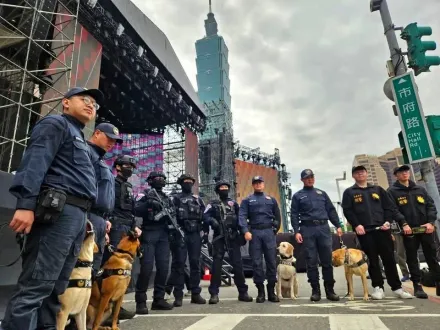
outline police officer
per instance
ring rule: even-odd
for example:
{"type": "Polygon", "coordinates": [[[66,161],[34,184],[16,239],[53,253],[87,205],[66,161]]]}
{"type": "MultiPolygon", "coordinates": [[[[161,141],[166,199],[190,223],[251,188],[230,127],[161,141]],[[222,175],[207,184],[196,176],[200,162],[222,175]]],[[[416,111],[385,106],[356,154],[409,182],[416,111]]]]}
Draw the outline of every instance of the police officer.
{"type": "Polygon", "coordinates": [[[177,183],[182,187],[182,192],[175,195],[173,200],[177,213],[177,220],[185,234],[185,244],[183,245],[178,239],[171,242],[171,247],[173,258],[172,262],[174,265],[175,272],[171,272],[170,281],[174,287],[173,294],[175,298],[174,305],[176,308],[182,306],[184,283],[184,268],[187,257],[189,258],[190,270],[191,303],[198,304],[206,304],[206,300],[200,295],[201,291],[200,282],[200,257],[202,244],[200,235],[202,228],[203,213],[205,209],[205,205],[199,196],[193,194],[192,190],[195,182],[195,178],[188,174],[183,174],[178,178],[177,183]]]}
{"type": "Polygon", "coordinates": [[[26,249],[22,256],[22,269],[15,292],[9,302],[0,328],[6,330],[56,329],[56,316],[60,308],[58,296],[65,291],[85,235],[87,211],[96,197],[96,181],[91,160],[91,154],[82,132],[86,124],[95,118],[99,105],[103,100],[103,94],[98,90],[75,87],[68,91],[62,100],[63,114],[47,116],[41,119],[34,127],[21,163],[14,177],[10,191],[17,199],[16,210],[9,227],[16,232],[28,234],[26,249]]]}
{"type": "Polygon", "coordinates": [[[436,282],[436,294],[440,297],[440,268],[436,256],[436,250],[434,241],[435,229],[435,222],[437,219],[437,211],[432,199],[428,194],[425,188],[415,184],[410,178],[410,167],[407,165],[403,165],[393,170],[397,180],[388,190],[393,201],[403,216],[400,219],[400,225],[403,230],[403,242],[406,253],[406,258],[414,288],[414,295],[418,298],[427,299],[428,295],[424,291],[420,283],[421,277],[421,273],[418,260],[418,249],[421,244],[426,262],[436,282]],[[425,233],[417,234],[413,235],[412,230],[415,227],[426,227],[425,233]]]}
{"type": "Polygon", "coordinates": [[[352,168],[352,175],[355,181],[354,185],[344,191],[341,205],[345,216],[355,231],[362,249],[368,257],[369,261],[369,272],[374,290],[370,297],[376,300],[380,300],[384,298],[384,283],[379,265],[379,256],[381,257],[385,271],[387,281],[396,296],[403,299],[409,299],[414,297],[403,290],[398,274],[394,254],[394,245],[391,234],[390,223],[393,219],[400,221],[399,215],[388,194],[382,187],[367,183],[367,171],[365,167],[361,165],[352,168]]]}
{"type": "Polygon", "coordinates": [[[118,129],[113,125],[109,123],[102,123],[97,125],[92,136],[88,141],[92,154],[92,163],[95,171],[95,175],[97,180],[98,192],[97,198],[89,213],[89,219],[93,224],[95,235],[95,240],[98,246],[99,250],[94,256],[94,262],[93,269],[95,275],[98,272],[101,266],[106,240],[107,230],[112,227],[110,221],[105,220],[112,212],[115,205],[115,179],[111,170],[103,160],[104,155],[113,148],[116,142],[121,143],[122,139],[120,138],[118,129]]]}
{"type": "Polygon", "coordinates": [[[144,253],[140,260],[141,266],[140,273],[136,283],[136,290],[135,297],[137,314],[148,314],[148,309],[146,304],[147,298],[146,293],[153,268],[154,261],[156,265],[156,271],[154,283],[153,302],[151,308],[153,310],[170,310],[174,307],[164,299],[166,282],[169,269],[170,248],[169,237],[169,216],[175,216],[175,209],[172,200],[162,191],[166,184],[166,176],[161,172],[151,172],[147,179],[147,183],[153,189],[145,190],[145,194],[136,204],[135,215],[143,218],[142,227],[143,233],[141,238],[141,242],[144,253]]]}
{"type": "Polygon", "coordinates": [[[322,275],[324,282],[324,286],[327,299],[333,301],[339,301],[339,296],[334,293],[334,277],[332,263],[332,237],[329,226],[328,219],[337,229],[338,236],[342,236],[342,232],[336,210],[327,194],[323,191],[314,187],[315,179],[313,171],[309,169],[306,169],[301,172],[301,180],[303,183],[303,188],[293,195],[291,206],[291,222],[295,235],[296,241],[300,244],[304,243],[308,280],[311,285],[312,289],[311,301],[319,301],[321,298],[321,293],[319,281],[318,260],[318,255],[322,266],[322,275]]]}
{"type": "MultiPolygon", "coordinates": [[[[134,197],[132,191],[132,184],[127,180],[132,176],[133,172],[136,167],[136,162],[134,158],[128,155],[121,155],[116,158],[113,167],[116,169],[117,173],[115,180],[115,202],[114,209],[110,218],[111,226],[109,234],[109,244],[114,247],[118,245],[124,233],[131,231],[135,232],[136,236],[140,236],[142,232],[137,226],[134,216],[134,197]]],[[[132,319],[136,313],[128,311],[121,307],[118,318],[120,320],[132,319]]],[[[103,263],[110,257],[111,252],[107,249],[104,254],[103,263]]]]}
{"type": "Polygon", "coordinates": [[[265,279],[262,260],[263,253],[266,265],[267,288],[268,300],[272,302],[279,302],[279,299],[275,293],[274,289],[277,281],[276,274],[276,236],[281,224],[281,217],[279,207],[277,201],[263,192],[265,187],[263,177],[259,176],[255,176],[252,180],[252,184],[254,192],[242,201],[239,211],[239,225],[246,241],[249,241],[249,252],[252,259],[253,273],[254,282],[258,290],[257,303],[263,303],[265,299],[264,281],[265,279]]]}
{"type": "Polygon", "coordinates": [[[239,212],[239,207],[238,203],[229,197],[230,184],[225,181],[219,181],[215,186],[215,191],[218,195],[219,199],[211,201],[207,206],[204,215],[204,239],[206,242],[209,232],[209,226],[214,230],[213,245],[213,256],[212,275],[209,289],[210,297],[209,304],[216,304],[220,301],[218,296],[221,283],[222,264],[225,252],[227,250],[233,269],[234,281],[239,293],[238,300],[245,302],[252,302],[253,298],[248,295],[248,287],[245,282],[242,260],[241,251],[240,247],[245,244],[245,242],[239,232],[238,220],[239,212]]]}

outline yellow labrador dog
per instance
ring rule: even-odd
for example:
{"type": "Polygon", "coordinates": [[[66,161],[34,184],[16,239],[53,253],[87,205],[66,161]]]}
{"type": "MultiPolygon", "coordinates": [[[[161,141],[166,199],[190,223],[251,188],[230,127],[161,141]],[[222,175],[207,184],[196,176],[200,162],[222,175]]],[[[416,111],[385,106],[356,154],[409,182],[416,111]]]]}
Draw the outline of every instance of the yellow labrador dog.
{"type": "Polygon", "coordinates": [[[363,251],[357,249],[345,248],[341,248],[332,252],[332,263],[334,267],[336,267],[344,265],[345,270],[345,274],[348,287],[348,300],[354,300],[353,275],[360,276],[362,280],[363,290],[364,295],[363,300],[367,301],[370,300],[369,296],[367,280],[368,263],[367,262],[368,259],[363,251]]]}
{"type": "Polygon", "coordinates": [[[276,292],[279,298],[289,298],[295,300],[298,296],[298,283],[296,269],[294,266],[296,260],[294,257],[294,249],[293,245],[287,242],[281,242],[278,248],[279,256],[279,264],[277,268],[277,276],[278,280],[276,290],[276,292]]]}
{"type": "Polygon", "coordinates": [[[57,315],[57,330],[64,330],[70,315],[74,316],[78,330],[86,330],[86,313],[90,298],[92,285],[91,286],[93,258],[94,253],[98,252],[98,248],[94,241],[95,236],[92,225],[89,221],[87,224],[87,232],[80,251],[77,263],[71,274],[68,287],[66,290],[59,298],[62,307],[57,315]]]}

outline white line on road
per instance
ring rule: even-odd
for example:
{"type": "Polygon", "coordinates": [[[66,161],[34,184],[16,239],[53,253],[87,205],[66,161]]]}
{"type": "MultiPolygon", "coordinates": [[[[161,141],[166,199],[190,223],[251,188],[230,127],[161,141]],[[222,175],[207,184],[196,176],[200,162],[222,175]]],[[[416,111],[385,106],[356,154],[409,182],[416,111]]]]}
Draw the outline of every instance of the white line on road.
{"type": "Polygon", "coordinates": [[[216,314],[207,313],[203,314],[199,313],[193,313],[195,314],[188,313],[190,314],[156,314],[140,315],[136,315],[135,318],[140,317],[149,317],[147,318],[156,317],[201,317],[217,315],[227,315],[230,317],[233,315],[239,315],[245,317],[253,317],[257,316],[262,317],[320,317],[339,316],[347,315],[350,316],[356,315],[357,316],[361,315],[364,316],[373,316],[389,318],[396,318],[409,317],[413,318],[422,317],[429,317],[440,318],[440,314],[377,314],[349,314],[345,313],[337,314],[285,314],[281,313],[263,314],[259,313],[249,314],[220,313],[216,314]]]}
{"type": "Polygon", "coordinates": [[[234,329],[236,325],[238,325],[246,316],[238,314],[224,314],[220,315],[219,314],[215,315],[209,315],[193,324],[184,330],[213,330],[215,329],[230,330],[234,329]]]}
{"type": "Polygon", "coordinates": [[[372,329],[379,330],[389,330],[389,328],[381,321],[377,315],[361,315],[356,314],[352,315],[329,315],[330,330],[345,330],[349,329],[364,330],[368,330],[372,329]]]}

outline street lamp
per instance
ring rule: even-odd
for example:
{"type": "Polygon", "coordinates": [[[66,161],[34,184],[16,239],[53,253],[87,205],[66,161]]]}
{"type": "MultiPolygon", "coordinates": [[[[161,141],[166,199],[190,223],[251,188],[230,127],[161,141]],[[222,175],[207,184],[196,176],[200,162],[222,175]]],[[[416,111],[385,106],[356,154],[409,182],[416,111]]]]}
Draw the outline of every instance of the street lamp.
{"type": "MultiPolygon", "coordinates": [[[[340,190],[339,181],[345,181],[346,179],[346,171],[343,172],[343,177],[341,178],[336,178],[336,183],[338,195],[338,203],[337,212],[339,216],[339,210],[341,203],[341,194],[340,190]]],[[[346,221],[344,220],[343,213],[342,216],[342,220],[344,228],[344,232],[347,230],[346,225],[346,221]]]]}

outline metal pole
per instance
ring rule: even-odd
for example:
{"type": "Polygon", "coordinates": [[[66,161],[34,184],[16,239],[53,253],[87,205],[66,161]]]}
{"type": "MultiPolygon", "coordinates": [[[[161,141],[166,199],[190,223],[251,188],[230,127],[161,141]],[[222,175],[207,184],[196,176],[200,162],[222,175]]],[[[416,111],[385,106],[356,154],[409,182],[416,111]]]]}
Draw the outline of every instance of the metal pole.
{"type": "MultiPolygon", "coordinates": [[[[385,36],[386,36],[392,61],[395,69],[396,76],[401,75],[407,72],[407,68],[404,60],[401,54],[397,38],[395,32],[387,2],[386,0],[382,0],[380,4],[380,13],[383,24],[385,36]]],[[[421,174],[426,186],[428,193],[434,201],[438,213],[437,220],[437,234],[440,240],[440,225],[439,221],[440,205],[440,196],[436,182],[431,161],[425,161],[420,163],[421,169],[421,174]]],[[[370,0],[370,3],[378,3],[378,0],[370,0]]]]}
{"type": "MultiPolygon", "coordinates": [[[[337,210],[338,215],[339,217],[339,212],[341,208],[341,194],[340,190],[339,181],[343,181],[346,180],[346,171],[343,172],[343,177],[341,178],[336,178],[336,183],[338,195],[337,210]]],[[[344,218],[343,211],[341,216],[344,229],[344,233],[345,232],[347,231],[346,222],[344,219],[344,218]]]]}

